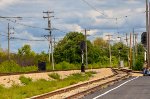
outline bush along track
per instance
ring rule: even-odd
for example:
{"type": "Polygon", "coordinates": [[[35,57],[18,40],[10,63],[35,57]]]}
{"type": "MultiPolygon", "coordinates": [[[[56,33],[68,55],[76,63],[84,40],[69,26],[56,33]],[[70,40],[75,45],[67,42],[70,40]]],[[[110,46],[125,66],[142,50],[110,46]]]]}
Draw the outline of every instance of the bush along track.
{"type": "Polygon", "coordinates": [[[80,98],[85,95],[98,89],[104,88],[102,87],[105,86],[121,80],[122,79],[128,78],[130,75],[131,74],[125,71],[119,71],[113,75],[99,79],[94,80],[85,82],[80,84],[78,84],[64,88],[51,92],[40,95],[33,97],[30,98],[33,99],[42,99],[46,98],[55,99],[63,99],[61,98],[65,99],[63,98],[68,99],[75,99],[80,98]]]}
{"type": "Polygon", "coordinates": [[[45,92],[50,92],[55,90],[61,88],[75,84],[79,82],[88,80],[94,73],[95,75],[95,72],[87,72],[85,73],[79,73],[73,74],[69,76],[66,78],[62,79],[58,79],[60,75],[55,74],[51,74],[53,75],[52,77],[57,79],[58,80],[55,80],[49,81],[42,79],[36,81],[32,81],[32,79],[31,78],[27,78],[23,76],[20,77],[20,81],[24,84],[22,85],[24,86],[14,85],[10,88],[5,88],[2,86],[0,86],[0,99],[22,99],[26,98],[40,94],[47,93],[45,92]]]}

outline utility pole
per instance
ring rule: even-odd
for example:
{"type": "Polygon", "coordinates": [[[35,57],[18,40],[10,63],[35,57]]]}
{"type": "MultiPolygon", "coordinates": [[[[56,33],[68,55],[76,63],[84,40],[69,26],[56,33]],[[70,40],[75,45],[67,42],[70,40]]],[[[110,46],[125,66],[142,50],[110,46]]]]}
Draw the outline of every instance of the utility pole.
{"type": "MultiPolygon", "coordinates": [[[[10,60],[10,26],[8,22],[8,39],[7,37],[8,41],[8,60],[10,60]]],[[[9,18],[14,19],[22,19],[22,17],[11,17],[13,16],[9,17],[0,16],[0,18],[7,19],[11,19],[9,18]]]]}
{"type": "MultiPolygon", "coordinates": [[[[0,38],[0,50],[2,50],[2,44],[1,41],[2,43],[2,38],[0,38]]],[[[1,36],[1,32],[0,34],[1,36]]]]}
{"type": "Polygon", "coordinates": [[[137,58],[137,44],[138,40],[137,42],[138,34],[137,33],[133,34],[135,35],[135,54],[137,58]]]}
{"type": "Polygon", "coordinates": [[[130,59],[130,66],[129,66],[132,70],[132,34],[130,32],[130,55],[129,53],[130,59]]]}
{"type": "Polygon", "coordinates": [[[127,47],[128,45],[128,34],[126,32],[126,38],[124,39],[126,42],[127,47]]]}
{"type": "MultiPolygon", "coordinates": [[[[47,14],[47,17],[45,17],[43,15],[44,20],[46,18],[48,19],[48,27],[49,28],[45,29],[49,31],[49,36],[47,35],[49,42],[49,46],[50,44],[49,49],[49,51],[51,47],[51,51],[52,59],[51,57],[52,61],[52,66],[54,71],[55,67],[54,69],[54,63],[53,50],[52,38],[52,34],[51,23],[51,18],[55,16],[50,16],[51,13],[55,13],[53,12],[48,11],[46,12],[42,12],[47,14]]],[[[49,59],[50,59],[50,50],[49,52],[49,59]]],[[[45,35],[45,37],[46,37],[46,36],[45,35]]],[[[50,61],[50,60],[49,60],[49,61],[50,61]]]]}
{"type": "Polygon", "coordinates": [[[127,48],[128,60],[128,67],[130,63],[129,59],[129,55],[128,42],[128,36],[126,32],[126,37],[125,41],[126,41],[127,48]]]}
{"type": "Polygon", "coordinates": [[[8,60],[10,60],[10,27],[8,22],[8,60]]]}
{"type": "Polygon", "coordinates": [[[56,42],[55,40],[56,40],[55,36],[53,37],[54,41],[54,48],[55,50],[56,42]]]}
{"type": "Polygon", "coordinates": [[[150,66],[149,57],[149,23],[148,16],[149,18],[148,13],[149,13],[148,10],[148,0],[146,0],[146,25],[147,39],[147,67],[149,67],[150,66]]]}
{"type": "Polygon", "coordinates": [[[44,35],[44,36],[47,40],[49,43],[49,47],[48,51],[49,55],[49,62],[51,62],[50,52],[51,46],[50,39],[50,35],[44,35]]]}
{"type": "Polygon", "coordinates": [[[111,36],[113,35],[105,35],[108,36],[109,47],[109,51],[110,61],[110,67],[112,67],[112,61],[111,58],[112,60],[111,51],[111,44],[110,46],[111,36]]]}
{"type": "Polygon", "coordinates": [[[132,52],[133,56],[133,68],[135,65],[135,37],[134,33],[135,35],[134,31],[134,27],[133,29],[133,48],[132,46],[133,50],[133,54],[132,52]]]}
{"type": "Polygon", "coordinates": [[[118,27],[118,18],[115,18],[116,22],[117,32],[119,36],[118,27]]]}
{"type": "Polygon", "coordinates": [[[87,43],[87,31],[91,31],[86,29],[85,30],[85,49],[86,61],[86,67],[88,70],[88,56],[87,43]]]}
{"type": "MultiPolygon", "coordinates": [[[[120,60],[121,62],[120,53],[121,48],[119,48],[119,67],[120,65],[120,60]]],[[[121,42],[121,36],[118,36],[119,40],[120,38],[120,44],[121,42]]]]}
{"type": "Polygon", "coordinates": [[[12,33],[10,33],[10,28],[11,30],[10,25],[8,22],[8,34],[7,32],[8,36],[7,35],[8,39],[7,37],[8,41],[8,60],[10,60],[10,41],[11,37],[10,39],[10,34],[14,34],[12,33]]]}

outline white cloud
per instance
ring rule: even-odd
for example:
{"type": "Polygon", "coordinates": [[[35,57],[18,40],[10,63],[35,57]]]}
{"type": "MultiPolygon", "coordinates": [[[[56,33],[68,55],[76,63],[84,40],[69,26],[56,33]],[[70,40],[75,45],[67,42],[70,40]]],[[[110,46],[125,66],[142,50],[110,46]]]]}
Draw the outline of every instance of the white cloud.
{"type": "Polygon", "coordinates": [[[87,35],[91,35],[90,36],[94,35],[99,31],[95,29],[96,30],[91,30],[87,32],[87,35]]]}
{"type": "Polygon", "coordinates": [[[36,52],[47,51],[48,47],[48,43],[45,38],[43,37],[36,37],[34,36],[30,33],[26,31],[25,31],[21,33],[16,33],[13,35],[10,36],[12,37],[24,39],[33,40],[44,40],[46,41],[30,41],[15,39],[11,39],[11,48],[13,49],[10,49],[14,52],[17,52],[18,48],[20,48],[26,44],[30,45],[33,50],[35,51],[36,49],[36,52]]]}
{"type": "MultiPolygon", "coordinates": [[[[0,6],[1,16],[16,16],[29,17],[33,17],[31,18],[25,18],[22,20],[16,22],[22,23],[28,25],[30,25],[42,27],[47,27],[47,19],[45,20],[44,21],[43,16],[47,16],[41,12],[49,10],[56,12],[53,15],[58,18],[61,18],[58,20],[56,20],[52,18],[52,27],[57,28],[66,32],[72,31],[76,31],[81,32],[86,28],[91,30],[89,35],[97,35],[100,31],[104,35],[103,38],[106,39],[106,34],[115,34],[118,26],[118,29],[119,33],[127,33],[132,32],[132,28],[135,27],[142,27],[141,29],[137,29],[141,32],[145,30],[144,25],[145,27],[145,13],[144,15],[145,7],[145,1],[141,0],[97,0],[93,1],[89,0],[85,0],[88,2],[94,7],[98,10],[104,12],[105,16],[103,16],[100,12],[96,11],[80,0],[79,1],[71,0],[0,0],[0,6]],[[122,17],[120,20],[119,18],[116,25],[116,19],[107,19],[106,16],[111,18],[114,17],[112,18],[122,17]],[[125,16],[129,16],[126,19],[125,16]]],[[[10,22],[10,24],[15,26],[17,33],[13,36],[20,37],[31,39],[43,39],[42,37],[38,37],[36,36],[41,36],[47,33],[47,31],[39,29],[26,27],[24,26],[18,25],[10,22]]],[[[18,42],[18,44],[14,42],[18,41],[11,41],[15,44],[11,46],[15,49],[16,49],[22,46],[22,44],[26,43],[30,43],[35,50],[40,49],[40,45],[43,45],[43,49],[47,49],[47,45],[45,41],[45,43],[29,42],[22,41],[18,42]]],[[[9,21],[4,21],[0,26],[1,31],[6,31],[7,25],[3,25],[9,21]]],[[[64,37],[63,36],[66,34],[59,31],[55,31],[51,33],[56,36],[57,35],[64,37]]],[[[7,45],[7,41],[3,44],[7,45]]],[[[116,37],[119,35],[115,35],[116,37]]]]}
{"type": "Polygon", "coordinates": [[[64,23],[63,28],[65,28],[65,30],[70,31],[74,31],[81,32],[83,30],[82,27],[77,24],[65,24],[64,23]]]}
{"type": "Polygon", "coordinates": [[[11,5],[18,3],[19,0],[0,0],[0,9],[3,9],[11,5]]]}

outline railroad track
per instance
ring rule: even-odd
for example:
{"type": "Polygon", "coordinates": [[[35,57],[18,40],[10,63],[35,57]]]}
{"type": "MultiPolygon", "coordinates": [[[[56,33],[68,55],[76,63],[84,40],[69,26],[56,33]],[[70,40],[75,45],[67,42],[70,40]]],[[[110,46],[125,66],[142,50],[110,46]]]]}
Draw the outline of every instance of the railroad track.
{"type": "Polygon", "coordinates": [[[111,84],[117,82],[130,76],[130,71],[128,70],[113,70],[114,72],[114,74],[110,76],[103,78],[95,80],[85,82],[81,84],[78,84],[74,85],[64,88],[51,92],[44,94],[32,97],[29,99],[75,99],[83,97],[83,96],[88,94],[94,91],[102,89],[102,88],[111,84]]]}
{"type": "MultiPolygon", "coordinates": [[[[46,73],[51,72],[62,71],[66,71],[77,70],[81,70],[79,69],[71,69],[67,70],[50,70],[42,71],[38,71],[24,72],[19,72],[5,73],[0,73],[0,76],[5,76],[18,75],[27,74],[40,73],[46,73]]],[[[92,68],[95,69],[100,69],[98,68],[92,68]]],[[[88,70],[88,69],[87,68],[87,70],[88,70]]]]}
{"type": "MultiPolygon", "coordinates": [[[[38,71],[24,72],[19,72],[5,73],[0,73],[0,76],[5,76],[18,75],[27,74],[40,73],[46,73],[60,71],[66,71],[77,70],[81,70],[79,69],[70,69],[68,70],[50,70],[42,71],[38,71]]],[[[92,69],[96,69],[98,68],[94,68],[92,69]]],[[[88,70],[88,69],[87,68],[87,70],[88,70]]]]}
{"type": "Polygon", "coordinates": [[[24,72],[19,72],[5,73],[0,73],[0,76],[5,76],[18,75],[27,74],[40,73],[46,73],[50,72],[63,71],[67,71],[76,70],[80,70],[78,69],[72,69],[68,70],[52,70],[42,71],[38,71],[24,72]]]}

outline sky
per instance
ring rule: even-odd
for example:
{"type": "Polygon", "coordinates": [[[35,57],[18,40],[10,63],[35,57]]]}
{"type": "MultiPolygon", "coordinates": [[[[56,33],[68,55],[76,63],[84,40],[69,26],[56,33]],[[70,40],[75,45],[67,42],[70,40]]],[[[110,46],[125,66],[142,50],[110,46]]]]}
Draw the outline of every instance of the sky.
{"type": "Polygon", "coordinates": [[[88,39],[92,41],[97,37],[101,37],[107,39],[106,35],[109,34],[113,35],[113,42],[117,42],[120,40],[116,37],[120,36],[122,37],[122,41],[124,41],[127,32],[129,38],[129,33],[133,32],[133,27],[138,36],[138,42],[140,42],[140,37],[141,33],[145,31],[145,0],[0,0],[0,17],[22,17],[22,19],[14,19],[12,18],[8,19],[4,18],[0,18],[0,46],[6,51],[8,47],[7,43],[8,23],[10,24],[10,52],[17,52],[19,48],[26,44],[31,45],[32,50],[38,53],[43,51],[48,52],[48,40],[47,42],[43,35],[49,35],[48,31],[43,28],[48,28],[47,20],[42,17],[48,15],[42,12],[45,11],[52,11],[55,13],[51,13],[52,18],[51,19],[51,25],[53,30],[52,33],[53,37],[55,37],[57,42],[63,38],[65,34],[71,31],[84,32],[85,28],[89,30],[88,35],[89,33],[88,39]],[[43,41],[33,41],[19,40],[19,39],[41,40],[43,41]],[[13,39],[13,37],[18,38],[18,39],[13,39]]]}

